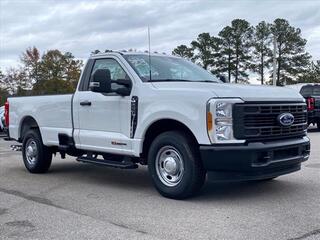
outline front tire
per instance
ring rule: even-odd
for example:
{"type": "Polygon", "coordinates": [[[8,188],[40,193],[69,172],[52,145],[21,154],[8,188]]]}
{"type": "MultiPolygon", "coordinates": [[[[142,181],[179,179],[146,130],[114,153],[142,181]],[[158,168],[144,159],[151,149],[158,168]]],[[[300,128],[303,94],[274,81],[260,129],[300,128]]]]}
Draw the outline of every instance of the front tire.
{"type": "Polygon", "coordinates": [[[203,168],[198,150],[197,149],[197,144],[190,139],[192,138],[183,132],[175,131],[169,131],[161,134],[153,141],[150,147],[148,155],[148,169],[153,181],[154,185],[160,194],[166,197],[176,199],[184,199],[193,196],[200,190],[204,183],[206,175],[206,172],[203,168]]]}
{"type": "Polygon", "coordinates": [[[28,171],[32,173],[44,173],[48,171],[51,165],[52,159],[52,153],[49,148],[44,145],[43,144],[39,130],[35,129],[33,129],[28,131],[24,137],[22,147],[22,152],[24,164],[28,171]]]}

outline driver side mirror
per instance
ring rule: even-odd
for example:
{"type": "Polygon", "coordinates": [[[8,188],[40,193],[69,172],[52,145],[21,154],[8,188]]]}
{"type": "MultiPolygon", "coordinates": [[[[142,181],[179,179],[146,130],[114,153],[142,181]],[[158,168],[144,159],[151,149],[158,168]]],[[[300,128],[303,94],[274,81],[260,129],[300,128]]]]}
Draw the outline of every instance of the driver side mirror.
{"type": "Polygon", "coordinates": [[[94,92],[107,93],[111,92],[111,75],[110,70],[106,69],[98,69],[93,73],[92,78],[92,80],[89,85],[90,90],[94,92]]]}
{"type": "Polygon", "coordinates": [[[118,85],[124,86],[123,87],[118,88],[113,91],[120,95],[123,96],[129,96],[131,92],[132,87],[132,83],[131,80],[125,79],[118,79],[118,80],[113,82],[117,84],[118,85]]]}
{"type": "Polygon", "coordinates": [[[116,89],[114,92],[122,96],[129,96],[131,92],[131,89],[127,87],[123,87],[116,89]]]}

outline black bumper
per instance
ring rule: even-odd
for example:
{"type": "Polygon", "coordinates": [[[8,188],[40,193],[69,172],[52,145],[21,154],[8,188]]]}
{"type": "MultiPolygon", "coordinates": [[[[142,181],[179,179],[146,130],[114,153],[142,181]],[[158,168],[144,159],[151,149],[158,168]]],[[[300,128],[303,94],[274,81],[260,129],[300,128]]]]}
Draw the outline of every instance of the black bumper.
{"type": "Polygon", "coordinates": [[[268,142],[254,142],[241,145],[220,145],[200,146],[200,151],[202,160],[204,167],[208,172],[209,177],[212,178],[227,180],[249,180],[271,178],[299,170],[302,162],[308,159],[310,151],[310,142],[307,136],[297,139],[283,140],[268,142]]]}

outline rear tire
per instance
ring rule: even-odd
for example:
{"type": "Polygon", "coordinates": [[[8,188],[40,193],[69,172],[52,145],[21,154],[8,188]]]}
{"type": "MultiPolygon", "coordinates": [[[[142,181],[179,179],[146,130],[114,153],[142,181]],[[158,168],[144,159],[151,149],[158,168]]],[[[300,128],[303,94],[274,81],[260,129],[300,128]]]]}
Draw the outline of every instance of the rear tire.
{"type": "Polygon", "coordinates": [[[169,131],[161,134],[155,138],[150,147],[148,155],[148,169],[153,181],[153,183],[158,192],[165,197],[176,199],[184,199],[193,196],[200,190],[204,183],[206,175],[206,172],[202,165],[199,153],[197,149],[197,144],[185,133],[177,131],[169,131]]]}
{"type": "Polygon", "coordinates": [[[317,122],[317,127],[320,132],[320,120],[318,121],[317,122]]]}
{"type": "Polygon", "coordinates": [[[52,159],[52,153],[49,148],[44,145],[43,144],[39,130],[35,129],[30,129],[25,135],[23,141],[22,147],[22,151],[23,159],[25,166],[29,172],[34,173],[44,173],[48,171],[51,165],[52,159]]]}

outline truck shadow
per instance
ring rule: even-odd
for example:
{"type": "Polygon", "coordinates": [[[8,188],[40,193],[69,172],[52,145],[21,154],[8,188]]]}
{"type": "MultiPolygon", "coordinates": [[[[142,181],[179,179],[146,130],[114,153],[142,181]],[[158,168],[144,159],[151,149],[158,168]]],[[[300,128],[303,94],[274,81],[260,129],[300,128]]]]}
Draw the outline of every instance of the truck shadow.
{"type": "Polygon", "coordinates": [[[88,184],[92,184],[99,185],[120,187],[127,188],[131,187],[135,189],[152,189],[153,187],[149,176],[146,167],[140,166],[139,165],[139,169],[129,170],[125,170],[113,168],[98,166],[90,164],[82,163],[75,163],[70,162],[66,163],[59,163],[57,164],[53,163],[49,173],[48,174],[55,177],[63,176],[75,182],[77,181],[84,182],[88,184]]]}
{"type": "MultiPolygon", "coordinates": [[[[61,163],[59,164],[53,164],[52,168],[49,174],[52,179],[58,177],[67,178],[71,181],[83,184],[95,185],[96,187],[121,188],[132,191],[150,194],[156,197],[157,193],[153,186],[146,167],[141,167],[137,170],[125,170],[103,167],[80,163],[61,163]]],[[[270,181],[225,182],[211,182],[207,181],[204,186],[199,195],[185,201],[205,202],[212,201],[216,202],[241,200],[244,201],[249,201],[253,199],[263,199],[272,194],[275,198],[279,197],[284,198],[289,197],[293,194],[299,194],[307,187],[300,182],[290,181],[286,178],[280,177],[270,181]]]]}
{"type": "Polygon", "coordinates": [[[298,182],[289,181],[286,179],[280,177],[270,181],[255,181],[233,182],[207,182],[202,190],[200,195],[195,198],[195,201],[204,201],[204,202],[213,200],[218,201],[234,201],[236,200],[249,201],[253,199],[258,200],[256,199],[262,198],[260,199],[270,198],[270,195],[274,196],[274,201],[277,198],[284,198],[289,197],[293,194],[298,194],[303,191],[305,187],[302,183],[298,182]]]}

